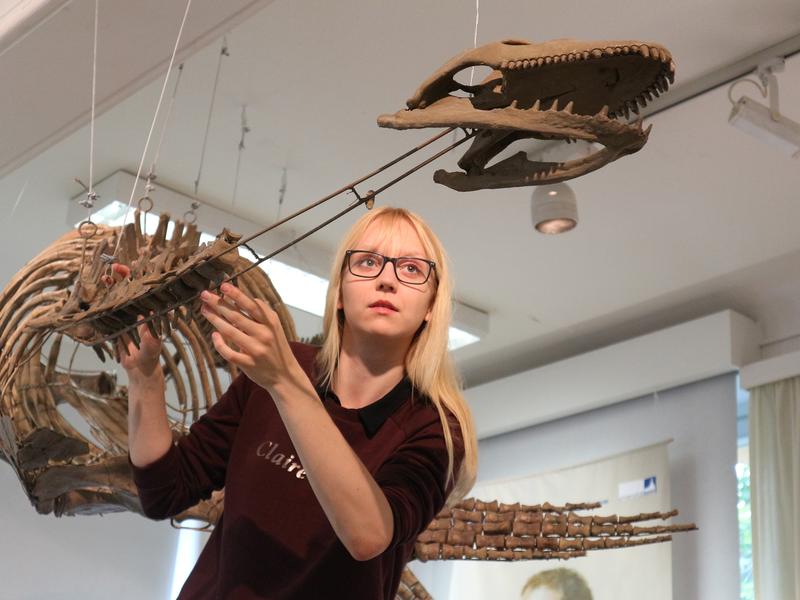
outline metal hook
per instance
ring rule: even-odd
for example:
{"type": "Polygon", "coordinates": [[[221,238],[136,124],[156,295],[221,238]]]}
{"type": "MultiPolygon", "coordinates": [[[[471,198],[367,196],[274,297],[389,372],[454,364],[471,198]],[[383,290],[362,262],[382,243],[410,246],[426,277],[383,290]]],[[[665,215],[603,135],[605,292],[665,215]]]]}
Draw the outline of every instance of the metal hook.
{"type": "Polygon", "coordinates": [[[88,219],[81,222],[78,227],[78,231],[80,236],[86,240],[90,239],[96,235],[99,228],[97,224],[88,219]],[[91,226],[91,233],[88,233],[84,226],[91,226]]]}
{"type": "Polygon", "coordinates": [[[202,204],[196,200],[191,202],[191,209],[185,212],[183,216],[184,220],[187,224],[192,224],[196,223],[197,218],[196,211],[202,204]]]}

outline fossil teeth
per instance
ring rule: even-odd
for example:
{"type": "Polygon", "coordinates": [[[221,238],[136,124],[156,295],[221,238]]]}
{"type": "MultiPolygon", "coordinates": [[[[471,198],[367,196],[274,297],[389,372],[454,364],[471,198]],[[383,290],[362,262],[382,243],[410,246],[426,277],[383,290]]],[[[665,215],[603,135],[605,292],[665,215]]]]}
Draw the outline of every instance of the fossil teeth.
{"type": "Polygon", "coordinates": [[[526,59],[522,61],[522,67],[523,69],[527,69],[530,68],[530,60],[526,59]]]}
{"type": "Polygon", "coordinates": [[[553,58],[549,56],[547,57],[545,57],[544,61],[547,66],[553,62],[553,58]]]}
{"type": "Polygon", "coordinates": [[[603,49],[603,54],[607,56],[613,56],[615,53],[614,48],[610,47],[603,49]]]}
{"type": "Polygon", "coordinates": [[[553,64],[556,64],[562,61],[560,56],[554,56],[552,59],[553,64]]]}
{"type": "Polygon", "coordinates": [[[591,52],[592,57],[595,58],[601,58],[603,54],[602,50],[598,49],[593,49],[591,52]]]}
{"type": "Polygon", "coordinates": [[[536,59],[536,65],[540,67],[541,66],[545,63],[544,58],[540,57],[536,59]]]}
{"type": "Polygon", "coordinates": [[[574,53],[569,53],[568,57],[568,61],[570,62],[574,62],[577,58],[576,54],[574,53]]]}
{"type": "Polygon", "coordinates": [[[627,102],[627,105],[631,111],[637,115],[639,115],[639,107],[636,101],[635,100],[627,102]]]}
{"type": "Polygon", "coordinates": [[[660,54],[658,49],[656,48],[650,48],[650,55],[652,59],[656,60],[660,60],[660,54]]]}
{"type": "Polygon", "coordinates": [[[504,70],[508,69],[509,60],[504,60],[501,62],[500,69],[503,70],[504,70]]]}
{"type": "Polygon", "coordinates": [[[573,110],[574,103],[573,101],[569,101],[567,105],[565,106],[563,110],[565,113],[572,114],[573,110]]]}
{"type": "Polygon", "coordinates": [[[668,79],[670,83],[674,83],[674,71],[670,71],[667,75],[667,79],[668,79]]]}
{"type": "Polygon", "coordinates": [[[643,133],[645,137],[649,136],[653,126],[654,125],[650,124],[647,129],[643,131],[643,133]]]}
{"type": "Polygon", "coordinates": [[[649,58],[649,47],[646,45],[641,45],[638,49],[639,54],[641,55],[645,58],[649,58]]]}
{"type": "Polygon", "coordinates": [[[590,57],[590,53],[587,51],[583,51],[581,57],[585,60],[589,58],[590,57]]]}
{"type": "Polygon", "coordinates": [[[540,110],[540,101],[541,100],[537,99],[534,104],[531,110],[538,111],[540,110]]]}
{"type": "Polygon", "coordinates": [[[659,50],[659,58],[661,62],[666,63],[670,60],[667,54],[664,50],[659,50]]]}
{"type": "Polygon", "coordinates": [[[623,46],[622,51],[622,53],[626,55],[630,53],[631,51],[631,47],[627,46],[623,46]]]}
{"type": "Polygon", "coordinates": [[[669,66],[669,70],[674,73],[676,68],[674,61],[670,61],[669,66]]]}
{"type": "Polygon", "coordinates": [[[630,110],[627,104],[624,104],[622,108],[622,114],[624,115],[625,119],[629,119],[630,117],[630,110]]]}
{"type": "Polygon", "coordinates": [[[549,110],[552,111],[558,111],[558,98],[556,98],[553,102],[553,103],[549,110]]]}
{"type": "Polygon", "coordinates": [[[605,117],[609,117],[609,107],[608,105],[604,105],[599,112],[598,115],[605,117]]]}

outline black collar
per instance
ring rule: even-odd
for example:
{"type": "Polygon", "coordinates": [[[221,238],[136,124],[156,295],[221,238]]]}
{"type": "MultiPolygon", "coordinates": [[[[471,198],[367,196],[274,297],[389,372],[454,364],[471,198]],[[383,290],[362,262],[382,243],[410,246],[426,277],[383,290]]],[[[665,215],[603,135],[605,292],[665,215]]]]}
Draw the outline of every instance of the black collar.
{"type": "MultiPolygon", "coordinates": [[[[412,396],[413,387],[408,377],[404,377],[396,386],[380,399],[360,409],[355,409],[368,437],[372,438],[392,414],[407,400],[412,396]]],[[[318,392],[322,401],[331,400],[341,405],[340,400],[330,388],[319,388],[318,392]]]]}

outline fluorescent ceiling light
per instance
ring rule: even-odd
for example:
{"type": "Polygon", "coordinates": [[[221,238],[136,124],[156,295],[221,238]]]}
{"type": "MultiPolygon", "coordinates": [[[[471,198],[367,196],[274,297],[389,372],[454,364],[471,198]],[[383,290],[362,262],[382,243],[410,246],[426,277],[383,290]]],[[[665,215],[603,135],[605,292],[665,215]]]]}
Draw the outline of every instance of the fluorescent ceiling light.
{"type": "MultiPolygon", "coordinates": [[[[274,259],[270,259],[258,265],[266,272],[285,304],[319,317],[323,317],[328,280],[274,259]]],[[[475,326],[469,327],[470,331],[452,325],[449,330],[448,350],[452,351],[477,342],[481,339],[479,334],[488,328],[488,315],[470,307],[456,303],[456,315],[467,319],[471,322],[475,322],[475,326]]],[[[116,227],[124,225],[127,204],[115,200],[92,214],[92,220],[97,223],[116,227]]],[[[145,220],[145,232],[151,235],[155,232],[159,219],[157,214],[147,212],[145,220]]],[[[203,232],[200,238],[200,243],[211,242],[215,239],[213,235],[203,232]]],[[[239,253],[250,260],[254,258],[251,252],[243,247],[239,247],[239,253]]],[[[167,230],[167,236],[171,236],[174,226],[170,220],[167,230]]],[[[127,222],[131,222],[134,211],[131,211],[127,222]]]]}

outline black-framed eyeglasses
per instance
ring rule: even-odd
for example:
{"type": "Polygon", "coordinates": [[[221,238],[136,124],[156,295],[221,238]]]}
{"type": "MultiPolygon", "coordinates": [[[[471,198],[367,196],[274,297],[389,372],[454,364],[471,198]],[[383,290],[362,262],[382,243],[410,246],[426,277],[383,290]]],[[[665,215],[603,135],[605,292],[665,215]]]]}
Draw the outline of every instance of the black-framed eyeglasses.
{"type": "Polygon", "coordinates": [[[346,250],[345,257],[350,273],[361,278],[373,279],[379,276],[388,262],[392,262],[397,279],[402,282],[413,285],[421,285],[427,282],[431,274],[435,269],[435,262],[427,259],[414,257],[388,257],[372,251],[356,250],[346,250]]]}

